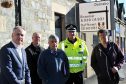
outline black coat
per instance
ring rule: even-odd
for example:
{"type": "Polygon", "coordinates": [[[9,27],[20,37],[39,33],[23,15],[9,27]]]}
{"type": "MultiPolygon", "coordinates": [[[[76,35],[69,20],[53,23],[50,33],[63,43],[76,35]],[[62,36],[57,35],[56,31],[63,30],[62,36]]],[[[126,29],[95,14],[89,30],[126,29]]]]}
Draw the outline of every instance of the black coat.
{"type": "Polygon", "coordinates": [[[27,58],[28,65],[30,70],[31,80],[32,84],[42,84],[41,80],[38,76],[37,71],[37,63],[39,55],[44,49],[45,48],[39,47],[41,46],[36,47],[35,48],[31,42],[31,45],[28,46],[25,50],[26,50],[27,58]]]}
{"type": "MultiPolygon", "coordinates": [[[[117,67],[119,70],[121,67],[121,63],[122,65],[124,61],[124,57],[121,51],[115,43],[111,42],[112,43],[108,42],[107,48],[105,48],[101,45],[103,44],[99,44],[93,49],[91,57],[91,66],[94,70],[97,76],[98,76],[98,81],[99,79],[103,79],[107,81],[109,81],[107,82],[106,83],[110,84],[109,82],[112,81],[113,81],[117,80],[115,81],[119,82],[119,78],[118,73],[116,73],[114,74],[111,69],[114,67],[117,67]]],[[[117,83],[111,83],[113,84],[119,84],[117,83]]],[[[100,83],[100,84],[104,84],[104,83],[100,83]]]]}

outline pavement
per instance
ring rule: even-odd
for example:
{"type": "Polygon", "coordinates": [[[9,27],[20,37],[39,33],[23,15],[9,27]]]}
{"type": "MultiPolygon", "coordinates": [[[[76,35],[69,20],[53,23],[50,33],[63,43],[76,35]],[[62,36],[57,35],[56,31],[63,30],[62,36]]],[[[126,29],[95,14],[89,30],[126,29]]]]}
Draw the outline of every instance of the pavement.
{"type": "MultiPolygon", "coordinates": [[[[119,84],[126,84],[126,63],[124,63],[124,64],[120,70],[119,72],[121,77],[119,84]]],[[[85,80],[85,84],[99,84],[97,83],[97,79],[96,75],[91,76],[93,77],[87,78],[85,80]]]]}
{"type": "Polygon", "coordinates": [[[123,77],[119,84],[126,84],[126,63],[125,63],[122,68],[122,77],[123,77]]]}

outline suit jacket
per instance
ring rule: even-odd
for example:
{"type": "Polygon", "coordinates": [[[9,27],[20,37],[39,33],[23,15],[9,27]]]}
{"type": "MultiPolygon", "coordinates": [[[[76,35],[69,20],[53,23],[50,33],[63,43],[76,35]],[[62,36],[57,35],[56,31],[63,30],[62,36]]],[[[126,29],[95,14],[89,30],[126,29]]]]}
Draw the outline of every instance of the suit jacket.
{"type": "Polygon", "coordinates": [[[26,54],[24,49],[20,50],[22,51],[22,60],[21,60],[17,51],[16,52],[16,47],[14,46],[12,42],[11,42],[7,44],[1,48],[0,53],[0,65],[1,69],[0,78],[0,84],[22,84],[21,82],[24,78],[25,80],[25,84],[31,84],[31,81],[30,74],[26,59],[26,54]]]}

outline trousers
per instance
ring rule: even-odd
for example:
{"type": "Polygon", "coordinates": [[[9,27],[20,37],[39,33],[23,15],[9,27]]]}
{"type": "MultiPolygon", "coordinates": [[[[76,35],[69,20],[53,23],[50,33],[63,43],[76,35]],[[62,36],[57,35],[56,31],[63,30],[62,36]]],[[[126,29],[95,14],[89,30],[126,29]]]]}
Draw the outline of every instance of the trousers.
{"type": "Polygon", "coordinates": [[[70,73],[70,75],[66,83],[67,84],[74,84],[72,83],[77,84],[83,84],[83,76],[82,72],[77,72],[79,73],[70,73]]]}

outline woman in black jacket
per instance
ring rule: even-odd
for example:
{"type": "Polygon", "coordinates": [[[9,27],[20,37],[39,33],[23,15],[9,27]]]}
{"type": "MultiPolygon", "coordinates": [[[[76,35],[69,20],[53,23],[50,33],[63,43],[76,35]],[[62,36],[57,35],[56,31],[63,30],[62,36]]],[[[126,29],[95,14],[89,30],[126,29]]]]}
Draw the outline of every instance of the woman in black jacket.
{"type": "Polygon", "coordinates": [[[97,45],[95,47],[92,52],[91,59],[91,66],[94,70],[97,76],[98,80],[98,84],[118,84],[119,82],[119,78],[118,71],[121,67],[121,63],[122,65],[124,61],[124,57],[121,51],[118,47],[114,42],[110,42],[108,41],[107,32],[104,30],[99,30],[98,32],[98,36],[100,43],[97,45]]]}

